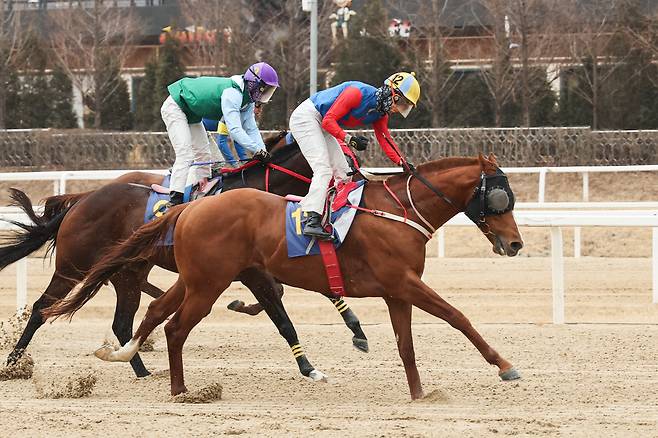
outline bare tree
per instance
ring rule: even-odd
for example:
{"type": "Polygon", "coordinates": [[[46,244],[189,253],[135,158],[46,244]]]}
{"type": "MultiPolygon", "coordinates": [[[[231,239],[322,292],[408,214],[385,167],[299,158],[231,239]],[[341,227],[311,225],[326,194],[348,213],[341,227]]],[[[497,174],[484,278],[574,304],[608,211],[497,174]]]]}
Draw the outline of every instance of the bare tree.
{"type": "Polygon", "coordinates": [[[452,80],[455,76],[450,59],[445,46],[445,40],[452,35],[452,27],[446,26],[444,22],[451,19],[447,12],[450,6],[450,0],[432,0],[428,2],[422,2],[417,15],[429,26],[424,26],[414,29],[413,41],[411,41],[406,49],[412,56],[412,63],[423,91],[423,101],[431,115],[431,127],[445,126],[444,104],[459,81],[452,80]]]}
{"type": "Polygon", "coordinates": [[[183,16],[188,24],[195,37],[193,42],[188,43],[188,47],[197,66],[201,67],[201,73],[214,75],[227,74],[233,74],[246,68],[247,64],[255,59],[255,47],[254,42],[258,37],[259,29],[250,35],[247,29],[254,20],[247,6],[243,4],[237,8],[234,0],[179,0],[183,16]]]}
{"type": "Polygon", "coordinates": [[[84,104],[94,111],[94,128],[99,129],[101,125],[101,108],[106,99],[116,90],[118,84],[110,75],[104,74],[109,65],[121,69],[133,49],[133,42],[139,28],[133,8],[117,8],[113,1],[95,0],[83,2],[78,0],[70,2],[68,9],[49,12],[53,27],[52,42],[56,59],[70,78],[75,87],[81,92],[84,104]]]}
{"type": "MultiPolygon", "coordinates": [[[[570,35],[571,39],[569,47],[572,60],[576,65],[582,65],[580,81],[572,90],[591,106],[592,114],[591,129],[599,129],[604,87],[613,76],[618,68],[622,66],[631,52],[630,50],[620,51],[615,46],[617,36],[621,36],[623,31],[618,20],[621,11],[625,4],[624,0],[612,0],[608,2],[593,2],[574,5],[568,10],[565,19],[569,19],[573,31],[570,35]]],[[[607,87],[605,91],[610,99],[624,84],[620,82],[616,87],[607,87]]]]}
{"type": "Polygon", "coordinates": [[[0,0],[0,129],[6,128],[6,117],[7,85],[11,69],[15,67],[24,53],[27,41],[22,37],[26,35],[30,32],[21,23],[19,11],[13,9],[14,0],[0,0]]]}
{"type": "MultiPolygon", "coordinates": [[[[310,31],[309,14],[303,11],[298,0],[283,0],[281,5],[262,26],[263,31],[258,37],[259,46],[263,48],[263,58],[269,60],[277,66],[282,90],[285,94],[287,119],[290,114],[301,101],[307,97],[309,78],[309,37],[310,31]]],[[[321,20],[319,31],[318,63],[320,66],[326,63],[331,51],[331,37],[329,20],[321,20]]],[[[333,9],[332,2],[325,1],[318,10],[319,17],[328,17],[333,9]]]]}
{"type": "Polygon", "coordinates": [[[494,112],[494,121],[496,128],[503,125],[503,109],[513,95],[518,75],[518,70],[514,68],[511,57],[512,55],[510,46],[508,9],[506,0],[478,0],[481,5],[485,7],[489,15],[490,23],[479,22],[481,28],[489,38],[491,42],[489,51],[479,45],[473,48],[474,57],[488,63],[482,76],[493,102],[494,112]]]}
{"type": "Polygon", "coordinates": [[[545,68],[553,63],[555,59],[559,42],[557,30],[559,27],[557,10],[559,6],[554,0],[513,0],[508,5],[508,14],[511,30],[510,48],[514,50],[514,60],[518,62],[518,73],[520,81],[520,96],[522,115],[522,126],[531,126],[531,109],[536,99],[536,95],[540,88],[532,86],[533,81],[539,81],[546,80],[550,83],[559,79],[559,70],[555,70],[551,74],[547,74],[545,68]]]}

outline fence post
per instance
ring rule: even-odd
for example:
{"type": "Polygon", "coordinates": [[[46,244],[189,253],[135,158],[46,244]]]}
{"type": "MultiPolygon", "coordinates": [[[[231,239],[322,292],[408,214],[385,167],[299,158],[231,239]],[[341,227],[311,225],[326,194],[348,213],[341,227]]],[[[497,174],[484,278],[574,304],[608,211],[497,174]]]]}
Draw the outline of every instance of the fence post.
{"type": "Polygon", "coordinates": [[[440,227],[437,231],[437,249],[438,247],[437,253],[438,257],[443,258],[445,257],[445,227],[440,227]]]}
{"type": "Polygon", "coordinates": [[[16,263],[16,305],[17,313],[21,314],[25,311],[27,304],[27,258],[23,258],[16,263]]]}
{"type": "Polygon", "coordinates": [[[552,285],[553,307],[553,324],[564,324],[565,320],[564,280],[564,270],[563,247],[562,231],[560,227],[551,227],[551,240],[552,262],[552,285]]]}
{"type": "Polygon", "coordinates": [[[60,175],[59,184],[59,193],[57,194],[65,194],[66,192],[66,175],[67,174],[63,173],[60,175]]]}
{"type": "MultiPolygon", "coordinates": [[[[581,254],[581,227],[574,227],[574,258],[580,258],[581,254]]],[[[589,173],[585,171],[586,172],[581,172],[582,178],[582,199],[585,203],[589,201],[589,173]]]]}
{"type": "Polygon", "coordinates": [[[545,168],[541,168],[539,172],[538,198],[538,202],[540,203],[544,203],[545,201],[545,195],[546,175],[547,169],[545,168]]]}
{"type": "Polygon", "coordinates": [[[658,227],[653,227],[653,250],[651,253],[651,261],[652,265],[651,271],[653,274],[653,303],[658,305],[658,227]]]}

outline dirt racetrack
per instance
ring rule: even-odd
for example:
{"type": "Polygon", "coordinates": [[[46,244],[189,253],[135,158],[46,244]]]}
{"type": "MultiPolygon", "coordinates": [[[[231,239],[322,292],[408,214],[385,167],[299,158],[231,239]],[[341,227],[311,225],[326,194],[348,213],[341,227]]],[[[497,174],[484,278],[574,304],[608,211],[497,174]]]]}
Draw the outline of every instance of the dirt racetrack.
{"type": "MultiPolygon", "coordinates": [[[[153,352],[141,353],[146,364],[157,375],[136,380],[128,364],[102,363],[91,354],[110,330],[115,294],[107,287],[70,322],[60,321],[44,326],[28,348],[36,364],[32,380],[0,381],[0,436],[190,436],[233,435],[256,436],[483,436],[658,436],[658,305],[652,305],[650,263],[648,258],[597,258],[567,259],[567,321],[578,323],[555,327],[550,322],[550,259],[535,257],[510,258],[428,259],[426,281],[468,316],[485,338],[522,372],[523,380],[503,384],[461,333],[421,311],[413,311],[416,355],[427,398],[411,403],[404,373],[383,301],[376,299],[348,300],[359,317],[370,340],[370,353],[364,354],[351,348],[350,335],[329,303],[317,294],[288,288],[284,299],[311,362],[332,378],[329,384],[313,383],[301,377],[286,345],[265,316],[250,317],[226,311],[225,305],[237,297],[251,302],[251,296],[236,282],[219,300],[211,314],[191,333],[184,352],[188,389],[195,390],[216,383],[223,385],[222,399],[209,404],[174,404],[169,399],[166,348],[161,328],[153,352]],[[78,399],[43,397],[44,390],[76,375],[92,373],[98,380],[90,396],[78,399]]],[[[14,267],[0,273],[0,320],[10,317],[15,306],[14,267]]],[[[38,259],[29,260],[30,303],[48,282],[51,270],[38,259]]],[[[155,270],[150,279],[163,288],[173,283],[174,275],[155,270]]],[[[150,299],[145,297],[136,324],[150,299]]],[[[10,350],[0,349],[3,359],[10,350]]]]}

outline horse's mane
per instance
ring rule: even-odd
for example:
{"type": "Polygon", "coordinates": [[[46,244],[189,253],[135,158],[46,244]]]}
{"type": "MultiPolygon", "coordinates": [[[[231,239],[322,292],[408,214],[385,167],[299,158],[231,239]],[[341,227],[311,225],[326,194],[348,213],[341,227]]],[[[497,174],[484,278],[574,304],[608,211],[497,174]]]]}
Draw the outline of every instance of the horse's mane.
{"type": "MultiPolygon", "coordinates": [[[[435,172],[452,169],[458,167],[473,165],[478,163],[478,157],[448,157],[421,164],[416,168],[420,171],[423,170],[435,172]]],[[[409,173],[405,173],[393,175],[387,179],[391,182],[407,179],[409,173]]]]}
{"type": "Polygon", "coordinates": [[[477,157],[448,157],[441,159],[432,161],[419,165],[417,169],[421,170],[438,171],[442,170],[451,169],[455,167],[465,166],[479,163],[477,157]]]}
{"type": "Polygon", "coordinates": [[[293,156],[300,153],[299,145],[295,140],[291,143],[283,146],[274,151],[271,157],[270,162],[277,164],[287,161],[293,156]]]}

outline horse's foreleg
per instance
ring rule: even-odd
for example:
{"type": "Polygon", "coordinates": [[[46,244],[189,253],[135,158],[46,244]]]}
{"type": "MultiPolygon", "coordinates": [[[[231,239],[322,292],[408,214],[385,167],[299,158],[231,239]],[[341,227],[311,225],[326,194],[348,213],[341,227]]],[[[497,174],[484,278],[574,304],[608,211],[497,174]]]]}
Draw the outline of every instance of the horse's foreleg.
{"type": "Polygon", "coordinates": [[[275,279],[265,272],[254,269],[249,269],[240,274],[240,278],[245,285],[250,289],[277,328],[282,337],[286,340],[298,365],[301,374],[315,381],[327,381],[327,376],[313,367],[307,358],[299,342],[296,331],[282,303],[281,298],[283,288],[275,279]],[[280,287],[281,293],[278,292],[280,287]]]}
{"type": "Polygon", "coordinates": [[[349,307],[343,298],[328,297],[328,298],[336,308],[341,315],[346,325],[354,334],[352,340],[354,347],[363,352],[368,352],[369,350],[368,341],[364,333],[361,328],[359,319],[349,307]]]}
{"type": "Polygon", "coordinates": [[[144,279],[141,284],[140,287],[141,291],[145,293],[155,299],[159,298],[161,296],[165,293],[164,291],[148,282],[147,279],[144,279]]]}
{"type": "MultiPolygon", "coordinates": [[[[254,316],[258,314],[264,310],[262,304],[259,302],[253,304],[247,305],[241,300],[235,300],[226,306],[230,310],[240,313],[244,313],[249,315],[254,316]]],[[[280,300],[284,293],[284,289],[282,285],[278,282],[274,281],[271,286],[275,288],[276,293],[280,300]]],[[[242,283],[249,288],[251,287],[241,279],[242,283]]]]}
{"type": "Polygon", "coordinates": [[[399,354],[403,363],[412,399],[418,399],[423,397],[423,392],[419,374],[416,365],[411,326],[412,305],[404,301],[390,298],[384,298],[388,307],[391,321],[396,338],[399,354]]]}
{"type": "Polygon", "coordinates": [[[243,313],[251,316],[255,316],[264,310],[262,305],[259,303],[255,303],[250,305],[246,305],[243,301],[239,300],[235,300],[227,305],[227,309],[240,313],[243,313]]]}
{"type": "Polygon", "coordinates": [[[99,358],[106,361],[118,361],[125,362],[130,360],[137,352],[142,343],[147,339],[151,332],[169,316],[175,312],[181,304],[185,295],[185,287],[180,278],[163,296],[151,302],[143,319],[133,337],[123,346],[117,350],[110,346],[104,345],[94,353],[99,358]]]}
{"type": "Polygon", "coordinates": [[[512,380],[520,378],[519,374],[514,368],[511,363],[506,360],[487,343],[464,315],[458,310],[444,300],[432,289],[424,283],[417,277],[410,277],[402,294],[398,297],[433,315],[442,319],[463,333],[479,351],[488,363],[499,367],[499,376],[504,380],[512,380]]]}
{"type": "Polygon", "coordinates": [[[7,365],[13,365],[21,358],[37,330],[44,324],[44,320],[41,314],[41,311],[68,294],[74,285],[71,281],[59,276],[57,272],[53,276],[48,286],[42,295],[33,305],[31,315],[19,340],[13,350],[9,355],[7,361],[7,365]]]}
{"type": "MultiPolygon", "coordinates": [[[[134,317],[139,305],[141,296],[140,279],[143,275],[142,273],[127,272],[123,272],[111,279],[117,295],[117,301],[112,329],[117,338],[122,346],[126,345],[132,338],[132,329],[134,317]]],[[[139,355],[135,354],[129,361],[137,377],[144,377],[151,374],[145,367],[139,355]]]]}

